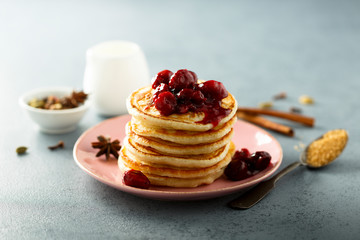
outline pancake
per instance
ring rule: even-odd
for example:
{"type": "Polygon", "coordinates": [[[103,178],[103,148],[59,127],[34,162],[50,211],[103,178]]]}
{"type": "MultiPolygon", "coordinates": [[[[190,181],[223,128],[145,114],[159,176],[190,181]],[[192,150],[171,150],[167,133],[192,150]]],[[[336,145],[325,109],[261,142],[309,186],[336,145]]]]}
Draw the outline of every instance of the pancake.
{"type": "MultiPolygon", "coordinates": [[[[132,126],[130,122],[126,125],[126,132],[127,136],[137,143],[145,147],[151,148],[154,152],[171,155],[187,155],[204,154],[208,154],[215,151],[229,143],[233,135],[233,130],[231,127],[229,133],[228,133],[220,139],[210,143],[192,144],[178,144],[170,141],[166,141],[159,138],[153,137],[146,137],[139,135],[132,131],[132,126]]],[[[191,138],[187,142],[191,143],[191,138]]]]}
{"type": "Polygon", "coordinates": [[[157,185],[171,187],[182,187],[191,188],[196,187],[207,184],[210,184],[223,175],[224,169],[221,170],[217,172],[201,178],[195,178],[183,179],[166,177],[149,175],[148,177],[152,185],[157,185]]]}
{"type": "Polygon", "coordinates": [[[168,141],[175,143],[193,145],[205,143],[210,143],[218,140],[222,138],[226,135],[231,131],[232,127],[237,120],[236,115],[227,122],[214,128],[207,131],[187,131],[172,129],[166,129],[158,127],[148,126],[143,122],[145,121],[140,122],[133,118],[132,117],[131,124],[131,128],[134,133],[141,136],[148,137],[152,137],[159,138],[163,140],[168,141]]]}
{"type": "Polygon", "coordinates": [[[150,174],[151,175],[155,175],[167,177],[184,178],[196,178],[205,177],[211,174],[213,174],[219,171],[228,165],[235,150],[234,144],[231,142],[230,148],[226,156],[222,160],[215,164],[211,166],[202,168],[185,168],[173,167],[157,165],[152,166],[140,163],[136,160],[132,159],[129,155],[127,155],[128,151],[126,151],[126,147],[122,148],[120,153],[120,157],[122,160],[122,164],[128,168],[138,170],[142,172],[146,175],[150,174]]]}
{"type": "MultiPolygon", "coordinates": [[[[127,100],[127,108],[132,117],[141,122],[146,122],[146,125],[150,126],[149,125],[166,129],[173,129],[191,131],[208,131],[214,127],[212,123],[204,124],[200,122],[204,119],[205,115],[203,112],[188,112],[184,114],[173,114],[166,116],[161,115],[159,111],[154,107],[156,106],[150,104],[152,101],[152,93],[153,89],[149,86],[146,86],[135,91],[131,94],[127,100]]],[[[221,126],[233,118],[236,113],[237,109],[237,103],[234,97],[229,93],[228,96],[221,101],[221,106],[226,109],[230,109],[232,111],[227,115],[217,124],[221,126]]]]}
{"type": "MultiPolygon", "coordinates": [[[[167,177],[156,175],[147,174],[146,176],[150,181],[152,185],[181,188],[179,187],[188,188],[192,188],[207,184],[210,184],[223,175],[224,169],[222,169],[217,172],[211,174],[204,177],[196,178],[181,178],[167,177]]],[[[122,164],[121,160],[119,163],[119,167],[122,172],[129,170],[130,169],[126,167],[122,164]]]]}
{"type": "Polygon", "coordinates": [[[148,148],[136,143],[129,138],[125,138],[123,144],[126,150],[126,155],[132,159],[136,159],[140,163],[148,165],[163,165],[184,168],[202,168],[211,166],[217,163],[222,160],[226,156],[228,152],[230,147],[230,143],[213,152],[209,154],[190,155],[174,156],[165,155],[157,153],[148,148]]]}

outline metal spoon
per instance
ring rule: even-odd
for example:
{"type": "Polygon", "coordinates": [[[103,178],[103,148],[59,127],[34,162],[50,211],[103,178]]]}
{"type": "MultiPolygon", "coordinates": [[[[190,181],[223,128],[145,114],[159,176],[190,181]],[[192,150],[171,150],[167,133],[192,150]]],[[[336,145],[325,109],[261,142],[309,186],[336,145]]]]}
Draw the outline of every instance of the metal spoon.
{"type": "Polygon", "coordinates": [[[282,170],[271,178],[267,180],[262,182],[239,197],[235,199],[228,203],[228,206],[235,209],[247,209],[253,206],[261,200],[275,187],[275,183],[283,176],[290,172],[299,166],[307,166],[311,168],[317,168],[324,167],[337,158],[346,146],[347,140],[347,134],[345,130],[341,130],[345,132],[345,143],[340,148],[338,154],[330,161],[321,163],[321,165],[315,165],[308,161],[308,150],[310,145],[316,141],[322,139],[329,133],[333,131],[338,131],[336,130],[332,130],[321,136],[309,144],[300,155],[300,161],[295,162],[289,165],[282,170]]]}

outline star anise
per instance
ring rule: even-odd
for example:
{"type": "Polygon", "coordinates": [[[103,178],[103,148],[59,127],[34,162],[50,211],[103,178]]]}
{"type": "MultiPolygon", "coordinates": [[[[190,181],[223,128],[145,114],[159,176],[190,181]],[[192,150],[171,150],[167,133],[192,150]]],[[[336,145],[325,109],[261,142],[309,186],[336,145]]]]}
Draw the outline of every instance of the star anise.
{"type": "Polygon", "coordinates": [[[104,154],[105,154],[106,158],[106,160],[109,160],[111,154],[112,155],[117,159],[118,159],[119,155],[118,151],[121,149],[120,141],[116,139],[117,140],[111,141],[112,140],[108,137],[103,137],[105,136],[101,135],[96,138],[100,141],[97,142],[93,142],[91,143],[93,148],[97,148],[100,149],[98,153],[97,152],[96,157],[98,157],[104,154]]]}

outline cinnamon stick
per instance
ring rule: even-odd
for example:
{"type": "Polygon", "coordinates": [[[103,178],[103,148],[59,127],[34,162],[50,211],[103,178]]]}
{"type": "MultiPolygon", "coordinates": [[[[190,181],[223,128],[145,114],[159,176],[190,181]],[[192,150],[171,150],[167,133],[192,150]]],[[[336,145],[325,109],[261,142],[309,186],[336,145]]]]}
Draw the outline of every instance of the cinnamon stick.
{"type": "Polygon", "coordinates": [[[303,124],[307,126],[313,127],[315,122],[315,119],[311,117],[305,116],[299,114],[293,113],[284,112],[280,111],[267,109],[253,108],[242,107],[238,107],[237,113],[241,112],[247,114],[258,114],[265,115],[282,118],[303,124]]]}
{"type": "Polygon", "coordinates": [[[294,132],[292,128],[278,123],[273,122],[256,114],[250,114],[238,111],[237,114],[238,118],[240,118],[244,120],[255,124],[268,129],[278,132],[287,136],[294,136],[294,132]]]}

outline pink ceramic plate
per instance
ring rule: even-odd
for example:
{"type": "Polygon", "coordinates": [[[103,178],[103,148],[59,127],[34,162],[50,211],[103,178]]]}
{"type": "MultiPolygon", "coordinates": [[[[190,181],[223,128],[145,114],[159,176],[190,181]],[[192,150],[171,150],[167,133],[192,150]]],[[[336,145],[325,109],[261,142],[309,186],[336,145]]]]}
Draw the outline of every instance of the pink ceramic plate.
{"type": "Polygon", "coordinates": [[[159,187],[154,186],[145,190],[127,186],[122,183],[122,174],[118,168],[117,164],[117,160],[113,158],[106,162],[104,155],[98,158],[94,156],[98,150],[91,147],[91,142],[97,141],[97,136],[102,135],[121,140],[125,137],[125,124],[132,118],[128,115],[107,119],[106,120],[84,132],[79,138],[75,144],[73,152],[74,158],[78,166],[91,176],[100,181],[110,186],[135,195],[148,198],[166,200],[193,200],[206,199],[223,196],[229,194],[245,189],[263,180],[273,174],[280,165],[282,160],[283,153],[280,145],[277,140],[264,130],[253,125],[239,120],[234,126],[235,133],[233,141],[238,149],[246,147],[252,152],[260,150],[268,151],[272,157],[271,163],[268,168],[252,177],[239,181],[230,181],[223,177],[211,184],[194,188],[181,188],[159,187]]]}

